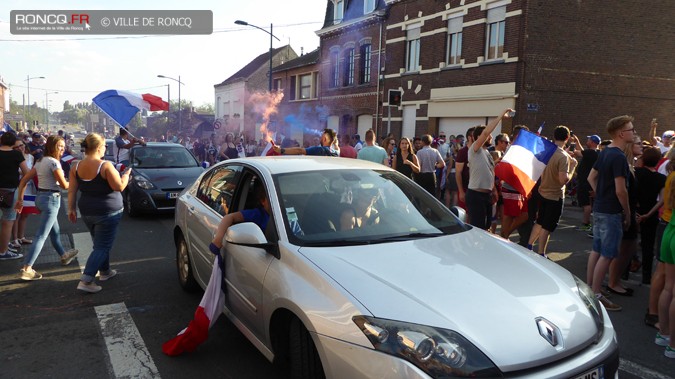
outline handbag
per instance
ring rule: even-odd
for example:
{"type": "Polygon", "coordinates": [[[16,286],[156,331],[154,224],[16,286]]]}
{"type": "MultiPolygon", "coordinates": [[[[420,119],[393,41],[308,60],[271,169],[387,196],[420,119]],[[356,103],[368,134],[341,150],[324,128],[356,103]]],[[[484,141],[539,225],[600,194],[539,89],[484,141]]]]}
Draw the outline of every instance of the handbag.
{"type": "Polygon", "coordinates": [[[10,208],[13,206],[14,200],[14,193],[17,189],[0,189],[0,207],[3,208],[10,208]]]}

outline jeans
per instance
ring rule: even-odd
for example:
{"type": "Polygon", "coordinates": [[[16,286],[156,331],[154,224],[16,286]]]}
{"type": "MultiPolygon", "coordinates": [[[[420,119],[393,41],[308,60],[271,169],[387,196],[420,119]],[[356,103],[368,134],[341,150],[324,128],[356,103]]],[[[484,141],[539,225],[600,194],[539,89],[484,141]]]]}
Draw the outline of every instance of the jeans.
{"type": "Polygon", "coordinates": [[[46,192],[38,191],[35,202],[37,208],[41,211],[40,218],[40,223],[35,236],[33,243],[24,259],[24,265],[33,266],[41,251],[48,236],[52,244],[59,256],[63,256],[65,250],[61,242],[60,235],[60,227],[57,218],[61,203],[61,193],[46,192]]]}
{"type": "Polygon", "coordinates": [[[613,214],[607,214],[593,211],[593,251],[600,253],[600,255],[606,258],[612,259],[617,257],[620,243],[623,235],[623,216],[621,213],[613,214]]]}
{"type": "Polygon", "coordinates": [[[97,216],[87,216],[83,215],[82,218],[90,233],[93,241],[93,250],[86,263],[84,271],[81,280],[85,282],[93,282],[98,271],[105,273],[109,272],[109,256],[118,228],[119,223],[122,217],[123,210],[118,210],[105,215],[97,216]]]}

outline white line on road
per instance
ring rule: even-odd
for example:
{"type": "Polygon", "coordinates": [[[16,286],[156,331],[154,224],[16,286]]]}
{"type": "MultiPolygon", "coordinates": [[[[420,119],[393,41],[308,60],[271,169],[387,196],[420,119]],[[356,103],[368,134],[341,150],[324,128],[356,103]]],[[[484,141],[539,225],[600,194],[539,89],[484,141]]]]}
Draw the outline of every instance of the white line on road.
{"type": "Polygon", "coordinates": [[[628,360],[620,359],[619,369],[629,374],[634,375],[642,379],[673,379],[673,377],[665,374],[660,373],[651,369],[628,360]]]}
{"type": "Polygon", "coordinates": [[[115,378],[160,378],[159,373],[149,352],[124,303],[119,303],[94,307],[95,309],[106,345],[115,378]]]}

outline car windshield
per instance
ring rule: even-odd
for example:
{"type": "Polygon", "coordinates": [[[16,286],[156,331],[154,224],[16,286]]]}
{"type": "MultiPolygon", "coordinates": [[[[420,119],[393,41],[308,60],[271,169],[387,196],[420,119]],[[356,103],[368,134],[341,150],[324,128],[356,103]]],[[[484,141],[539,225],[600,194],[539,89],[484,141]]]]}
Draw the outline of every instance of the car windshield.
{"type": "Polygon", "coordinates": [[[423,189],[398,172],[389,171],[357,170],[333,170],[298,172],[275,175],[275,181],[290,242],[302,246],[337,246],[379,243],[432,237],[461,232],[468,229],[449,210],[423,189]]]}
{"type": "Polygon", "coordinates": [[[196,167],[200,165],[188,150],[182,147],[162,147],[147,146],[143,147],[135,147],[132,151],[132,167],[137,168],[181,168],[196,167]]]}

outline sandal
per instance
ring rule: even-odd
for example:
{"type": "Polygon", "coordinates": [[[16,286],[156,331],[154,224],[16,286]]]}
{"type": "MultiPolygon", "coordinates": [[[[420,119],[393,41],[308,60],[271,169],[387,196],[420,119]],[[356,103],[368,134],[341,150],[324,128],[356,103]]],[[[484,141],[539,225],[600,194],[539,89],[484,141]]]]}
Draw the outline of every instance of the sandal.
{"type": "Polygon", "coordinates": [[[30,239],[28,239],[24,237],[22,237],[16,241],[20,242],[22,244],[31,244],[34,242],[30,239]]]}
{"type": "Polygon", "coordinates": [[[658,322],[658,315],[646,313],[644,319],[645,324],[648,326],[655,327],[656,329],[656,325],[658,322]]]}

